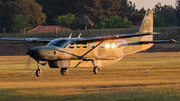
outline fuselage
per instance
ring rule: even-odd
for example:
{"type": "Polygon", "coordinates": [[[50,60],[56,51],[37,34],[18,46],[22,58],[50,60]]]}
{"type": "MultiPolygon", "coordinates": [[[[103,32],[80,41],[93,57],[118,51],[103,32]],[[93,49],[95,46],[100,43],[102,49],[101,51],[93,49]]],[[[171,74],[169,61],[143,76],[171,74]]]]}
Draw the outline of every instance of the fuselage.
{"type": "MultiPolygon", "coordinates": [[[[66,64],[65,67],[72,67],[76,65],[74,64],[77,64],[79,60],[87,59],[91,59],[95,60],[97,65],[102,66],[110,64],[118,61],[128,54],[133,54],[140,51],[145,50],[151,47],[154,44],[140,44],[140,41],[146,36],[141,36],[143,37],[137,37],[121,39],[109,40],[104,41],[98,46],[92,50],[91,51],[92,48],[96,46],[99,42],[86,43],[82,44],[77,44],[76,42],[77,38],[64,38],[56,39],[52,41],[46,46],[44,46],[36,47],[30,50],[29,55],[37,61],[57,61],[57,64],[61,61],[60,65],[61,64],[66,64]],[[83,55],[86,54],[84,57],[80,58],[79,57],[83,55]],[[90,52],[87,51],[91,50],[90,52]]],[[[85,65],[89,66],[88,63],[85,65]]],[[[85,67],[87,66],[83,66],[81,67],[85,67]]],[[[61,67],[64,65],[60,66],[61,67]]]]}

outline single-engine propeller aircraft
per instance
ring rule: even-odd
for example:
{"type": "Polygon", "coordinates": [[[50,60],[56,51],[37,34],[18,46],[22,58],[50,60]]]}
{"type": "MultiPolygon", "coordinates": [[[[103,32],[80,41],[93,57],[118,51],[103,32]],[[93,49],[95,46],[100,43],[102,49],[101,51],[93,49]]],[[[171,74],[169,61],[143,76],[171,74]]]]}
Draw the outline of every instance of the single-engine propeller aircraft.
{"type": "Polygon", "coordinates": [[[120,60],[125,56],[131,54],[133,54],[137,52],[145,50],[153,46],[153,43],[161,43],[174,42],[174,40],[153,40],[153,34],[159,34],[153,32],[153,11],[151,10],[147,10],[143,21],[139,31],[138,33],[128,34],[124,34],[105,36],[90,37],[80,38],[81,37],[75,38],[2,38],[2,40],[20,41],[33,42],[37,42],[48,43],[47,46],[41,46],[30,49],[27,53],[29,56],[36,60],[38,64],[38,68],[36,72],[36,76],[41,76],[42,72],[40,68],[40,65],[44,65],[48,63],[50,68],[61,68],[60,72],[63,76],[64,75],[68,73],[68,68],[73,67],[77,68],[78,67],[94,67],[93,71],[95,75],[96,74],[100,73],[100,67],[114,63],[120,60]]]}

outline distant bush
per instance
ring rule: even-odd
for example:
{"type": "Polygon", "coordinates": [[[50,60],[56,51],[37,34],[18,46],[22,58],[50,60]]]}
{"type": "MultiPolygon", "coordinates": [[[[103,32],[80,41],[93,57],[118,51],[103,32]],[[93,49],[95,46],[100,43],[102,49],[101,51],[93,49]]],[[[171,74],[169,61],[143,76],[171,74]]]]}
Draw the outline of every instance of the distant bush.
{"type": "Polygon", "coordinates": [[[154,15],[154,27],[165,27],[165,23],[163,18],[162,18],[158,15],[154,15]]]}
{"type": "Polygon", "coordinates": [[[19,31],[23,31],[23,29],[26,29],[24,28],[29,29],[31,25],[30,22],[30,16],[28,15],[20,14],[16,14],[13,20],[13,25],[11,26],[13,30],[15,27],[16,31],[21,32],[19,31]]]}
{"type": "Polygon", "coordinates": [[[57,19],[54,19],[55,23],[60,26],[67,27],[69,27],[72,23],[74,19],[75,21],[75,15],[68,13],[70,14],[60,16],[59,15],[57,19]]]}
{"type": "Polygon", "coordinates": [[[126,18],[122,18],[117,16],[112,16],[109,18],[105,18],[104,20],[100,21],[100,22],[97,27],[101,29],[108,29],[113,28],[111,29],[116,28],[130,28],[131,26],[131,21],[127,21],[129,20],[125,17],[126,18]]]}

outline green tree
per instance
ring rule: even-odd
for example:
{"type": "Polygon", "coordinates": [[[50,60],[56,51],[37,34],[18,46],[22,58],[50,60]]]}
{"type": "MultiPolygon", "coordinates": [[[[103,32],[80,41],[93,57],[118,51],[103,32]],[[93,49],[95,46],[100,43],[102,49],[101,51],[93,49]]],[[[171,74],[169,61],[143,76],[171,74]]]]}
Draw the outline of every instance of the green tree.
{"type": "Polygon", "coordinates": [[[145,11],[143,7],[138,11],[137,9],[136,11],[131,13],[128,18],[132,23],[134,25],[141,25],[142,22],[145,14],[146,13],[146,9],[145,11]]]}
{"type": "Polygon", "coordinates": [[[31,25],[30,24],[30,16],[29,15],[17,14],[16,14],[13,20],[14,24],[13,22],[12,28],[14,29],[14,27],[17,31],[21,31],[26,28],[27,29],[29,29],[31,25]]]}
{"type": "Polygon", "coordinates": [[[82,16],[83,18],[86,11],[87,10],[83,7],[87,4],[85,3],[89,1],[87,0],[36,0],[36,2],[37,2],[41,5],[43,6],[43,11],[47,16],[46,23],[51,25],[55,24],[54,19],[54,18],[58,18],[56,17],[63,15],[67,15],[69,13],[74,14],[79,17],[81,18],[82,16]]]}
{"type": "Polygon", "coordinates": [[[135,14],[136,9],[135,8],[135,3],[132,3],[132,1],[125,0],[121,0],[121,7],[118,9],[116,10],[120,13],[118,15],[122,17],[128,17],[129,18],[134,12],[135,14]]]}
{"type": "MultiPolygon", "coordinates": [[[[74,14],[79,18],[83,18],[86,14],[95,24],[95,25],[105,18],[108,17],[108,18],[111,16],[115,16],[117,15],[123,18],[126,17],[134,24],[138,24],[141,23],[142,19],[143,19],[144,13],[145,10],[143,9],[139,11],[136,9],[135,8],[135,3],[132,2],[127,0],[36,0],[39,4],[43,6],[43,11],[47,16],[46,23],[49,24],[55,24],[55,23],[53,19],[58,17],[60,15],[66,15],[69,13],[74,14]]],[[[75,24],[78,25],[79,21],[75,24]]]]}
{"type": "Polygon", "coordinates": [[[75,20],[75,15],[68,13],[70,14],[60,16],[59,15],[57,19],[54,19],[54,21],[55,21],[57,25],[66,27],[70,27],[71,23],[72,25],[73,20],[75,20]]]}
{"type": "Polygon", "coordinates": [[[12,26],[13,21],[14,17],[16,14],[20,14],[29,15],[30,17],[30,22],[33,28],[34,27],[38,26],[45,22],[46,15],[43,13],[42,12],[42,6],[40,6],[37,2],[36,4],[35,0],[1,0],[0,7],[0,11],[1,17],[0,17],[1,19],[0,20],[2,21],[1,26],[3,27],[7,27],[12,26]]]}
{"type": "Polygon", "coordinates": [[[146,11],[143,6],[138,12],[140,14],[145,14],[146,12],[146,11]]]}
{"type": "Polygon", "coordinates": [[[131,21],[127,21],[129,20],[125,17],[126,18],[122,18],[117,16],[111,16],[110,18],[106,18],[99,23],[98,28],[103,28],[107,29],[114,28],[130,28],[131,26],[131,21]]]}
{"type": "Polygon", "coordinates": [[[176,9],[175,14],[176,12],[176,16],[178,19],[178,26],[180,26],[180,0],[176,0],[176,6],[175,11],[176,9]]]}
{"type": "Polygon", "coordinates": [[[158,15],[162,18],[164,19],[165,26],[169,27],[170,26],[177,26],[178,20],[177,16],[176,15],[175,10],[171,5],[167,5],[161,6],[161,3],[157,3],[159,4],[156,4],[154,10],[156,15],[158,15]]]}
{"type": "Polygon", "coordinates": [[[165,27],[164,19],[162,18],[158,15],[154,15],[154,27],[165,27]]]}
{"type": "Polygon", "coordinates": [[[136,9],[135,8],[135,3],[132,2],[127,0],[88,0],[89,4],[88,2],[86,6],[85,4],[85,8],[87,9],[87,13],[88,17],[96,23],[98,23],[102,20],[107,17],[109,18],[111,16],[117,16],[115,15],[122,17],[122,18],[127,17],[132,23],[133,24],[137,24],[141,23],[142,20],[144,15],[144,10],[139,11],[136,9]]]}
{"type": "Polygon", "coordinates": [[[121,0],[90,0],[86,3],[85,8],[87,9],[87,13],[86,13],[90,19],[94,21],[96,23],[98,23],[105,18],[108,17],[117,15],[118,11],[117,13],[117,8],[118,10],[121,6],[121,0]]]}

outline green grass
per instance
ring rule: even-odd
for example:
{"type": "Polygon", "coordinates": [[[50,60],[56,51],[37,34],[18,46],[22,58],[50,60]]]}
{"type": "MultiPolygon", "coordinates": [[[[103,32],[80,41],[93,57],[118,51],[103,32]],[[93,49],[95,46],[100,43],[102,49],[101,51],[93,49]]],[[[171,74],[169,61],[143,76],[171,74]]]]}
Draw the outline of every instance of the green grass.
{"type": "Polygon", "coordinates": [[[98,101],[179,101],[180,99],[180,52],[175,52],[173,53],[139,53],[132,55],[126,57],[120,61],[114,64],[108,66],[102,67],[102,72],[96,76],[92,73],[93,68],[69,68],[69,74],[65,76],[60,75],[59,69],[50,69],[47,65],[41,67],[43,71],[43,77],[36,77],[34,73],[37,69],[37,65],[35,61],[31,59],[31,65],[26,64],[29,59],[28,56],[0,56],[0,101],[45,101],[93,101],[91,100],[98,101]],[[150,68],[149,69],[148,73],[146,73],[146,67],[150,68]]]}

